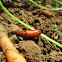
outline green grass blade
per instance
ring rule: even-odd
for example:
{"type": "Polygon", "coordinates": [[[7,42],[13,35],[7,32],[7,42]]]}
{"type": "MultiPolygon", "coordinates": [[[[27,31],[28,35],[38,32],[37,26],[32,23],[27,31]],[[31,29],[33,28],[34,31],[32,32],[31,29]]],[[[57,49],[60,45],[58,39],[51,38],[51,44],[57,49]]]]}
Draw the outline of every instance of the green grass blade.
{"type": "Polygon", "coordinates": [[[52,39],[41,33],[41,35],[39,36],[41,36],[53,43],[61,48],[62,48],[62,44],[59,43],[52,39]]]}
{"type": "Polygon", "coordinates": [[[38,4],[32,0],[27,0],[30,2],[34,4],[40,8],[47,10],[55,11],[60,10],[62,10],[62,8],[58,8],[52,9],[46,8],[38,4]]]}

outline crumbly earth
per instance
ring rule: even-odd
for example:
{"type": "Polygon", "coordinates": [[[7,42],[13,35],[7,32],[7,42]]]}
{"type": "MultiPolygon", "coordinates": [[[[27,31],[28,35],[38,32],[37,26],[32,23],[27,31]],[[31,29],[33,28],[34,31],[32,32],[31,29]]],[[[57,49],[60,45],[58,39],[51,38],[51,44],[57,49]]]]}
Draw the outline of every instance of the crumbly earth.
{"type": "MultiPolygon", "coordinates": [[[[14,45],[15,47],[19,52],[20,53],[26,58],[27,62],[62,62],[62,49],[57,46],[49,41],[45,39],[44,38],[39,36],[40,37],[32,38],[25,38],[22,40],[19,39],[15,34],[17,31],[28,30],[28,28],[24,26],[11,17],[5,12],[1,9],[3,8],[0,8],[0,25],[3,25],[6,30],[7,31],[5,31],[10,39],[14,45]]],[[[6,9],[7,7],[8,12],[9,10],[11,14],[12,14],[19,19],[30,26],[36,29],[38,29],[42,30],[42,33],[51,38],[55,40],[61,44],[62,44],[62,35],[60,35],[59,36],[58,31],[54,31],[53,28],[54,30],[54,26],[56,23],[57,28],[61,33],[62,31],[62,10],[60,11],[49,11],[51,12],[53,16],[51,17],[47,17],[44,15],[43,15],[42,11],[44,11],[33,4],[27,1],[28,0],[22,0],[24,1],[20,0],[2,0],[2,2],[5,7],[6,9]]],[[[7,61],[4,54],[3,53],[2,49],[0,47],[0,62],[7,62],[7,61]]],[[[51,8],[53,6],[51,6],[47,4],[47,5],[44,6],[51,8]]],[[[39,2],[39,0],[34,0],[35,2],[39,2]]]]}

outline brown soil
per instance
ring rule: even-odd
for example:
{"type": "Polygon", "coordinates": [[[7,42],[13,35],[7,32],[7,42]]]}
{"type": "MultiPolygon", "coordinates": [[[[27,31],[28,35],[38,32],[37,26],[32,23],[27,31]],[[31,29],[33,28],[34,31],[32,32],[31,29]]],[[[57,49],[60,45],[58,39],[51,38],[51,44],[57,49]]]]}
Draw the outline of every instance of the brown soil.
{"type": "MultiPolygon", "coordinates": [[[[5,28],[7,32],[8,36],[16,48],[21,54],[22,52],[22,55],[26,58],[27,62],[62,62],[62,49],[57,46],[49,41],[45,39],[44,38],[39,36],[40,37],[32,38],[24,38],[24,39],[22,42],[14,33],[18,32],[17,31],[27,30],[29,29],[25,27],[21,24],[8,15],[8,14],[1,9],[0,10],[0,24],[4,25],[5,28]]],[[[33,4],[32,4],[29,2],[22,0],[24,1],[20,0],[7,0],[5,3],[5,0],[2,1],[3,4],[8,10],[9,11],[15,16],[22,21],[32,27],[36,29],[38,29],[42,30],[42,33],[51,38],[62,44],[62,35],[58,35],[58,32],[57,31],[53,31],[54,27],[53,25],[56,24],[59,31],[61,28],[61,33],[62,31],[62,11],[51,11],[51,12],[53,16],[48,18],[49,17],[44,16],[42,12],[42,9],[40,9],[36,6],[33,4]]],[[[2,49],[0,47],[0,62],[7,62],[7,61],[4,54],[3,53],[2,49]]],[[[46,5],[46,6],[51,7],[51,6],[46,5]]],[[[36,0],[34,1],[38,2],[36,0]]]]}

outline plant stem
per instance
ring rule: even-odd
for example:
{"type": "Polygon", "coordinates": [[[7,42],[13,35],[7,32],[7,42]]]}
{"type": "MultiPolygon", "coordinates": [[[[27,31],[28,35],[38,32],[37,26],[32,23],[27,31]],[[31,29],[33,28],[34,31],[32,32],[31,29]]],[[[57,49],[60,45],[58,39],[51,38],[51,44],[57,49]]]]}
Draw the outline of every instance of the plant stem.
{"type": "Polygon", "coordinates": [[[40,8],[47,10],[55,11],[58,10],[62,10],[62,8],[51,9],[47,8],[44,7],[38,4],[32,0],[27,0],[30,2],[34,4],[40,8]]]}
{"type": "MultiPolygon", "coordinates": [[[[8,14],[17,21],[26,27],[32,30],[33,30],[35,29],[31,27],[20,20],[14,16],[5,8],[1,2],[0,0],[0,5],[7,14],[8,14]]],[[[59,43],[52,39],[41,33],[40,37],[41,36],[44,37],[46,39],[55,44],[61,48],[62,48],[62,44],[59,43]]]]}
{"type": "Polygon", "coordinates": [[[32,30],[35,29],[33,28],[21,21],[10,13],[2,4],[0,0],[0,5],[4,11],[17,21],[26,27],[32,30]]]}
{"type": "Polygon", "coordinates": [[[52,0],[61,4],[62,4],[62,2],[61,2],[57,0],[52,0]]]}
{"type": "Polygon", "coordinates": [[[39,36],[41,36],[53,43],[61,48],[62,48],[62,44],[59,43],[52,39],[41,33],[41,35],[39,36]]]}

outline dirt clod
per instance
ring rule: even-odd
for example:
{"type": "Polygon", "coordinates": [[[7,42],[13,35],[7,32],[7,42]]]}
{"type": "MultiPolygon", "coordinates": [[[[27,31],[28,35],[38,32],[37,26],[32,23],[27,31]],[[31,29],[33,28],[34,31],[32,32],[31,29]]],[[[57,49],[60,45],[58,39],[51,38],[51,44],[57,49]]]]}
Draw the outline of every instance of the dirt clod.
{"type": "Polygon", "coordinates": [[[41,55],[41,51],[38,45],[36,45],[34,41],[20,41],[19,44],[19,49],[18,47],[19,51],[19,52],[23,53],[24,56],[27,60],[27,62],[34,62],[39,61],[37,62],[42,62],[41,58],[42,60],[41,55]],[[32,59],[32,57],[33,57],[33,58],[32,59]]]}

